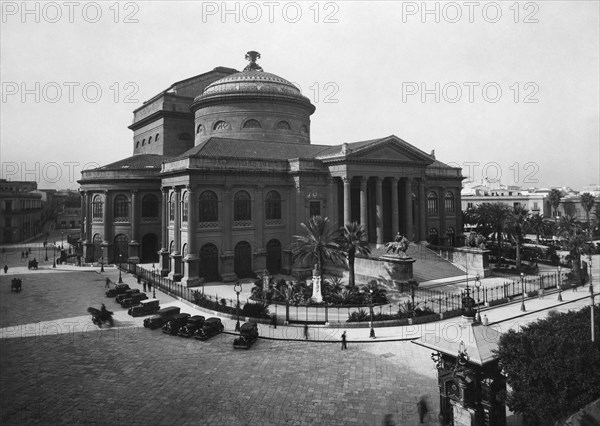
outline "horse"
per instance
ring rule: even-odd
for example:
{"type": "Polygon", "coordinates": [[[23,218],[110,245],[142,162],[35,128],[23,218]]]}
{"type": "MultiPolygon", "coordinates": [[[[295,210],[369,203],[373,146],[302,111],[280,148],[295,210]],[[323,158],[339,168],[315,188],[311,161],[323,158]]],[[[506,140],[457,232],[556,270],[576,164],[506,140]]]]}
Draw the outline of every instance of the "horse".
{"type": "Polygon", "coordinates": [[[91,307],[87,308],[87,312],[91,314],[92,318],[92,322],[101,328],[103,323],[107,323],[111,326],[115,325],[112,316],[114,312],[106,310],[104,311],[91,307]]]}

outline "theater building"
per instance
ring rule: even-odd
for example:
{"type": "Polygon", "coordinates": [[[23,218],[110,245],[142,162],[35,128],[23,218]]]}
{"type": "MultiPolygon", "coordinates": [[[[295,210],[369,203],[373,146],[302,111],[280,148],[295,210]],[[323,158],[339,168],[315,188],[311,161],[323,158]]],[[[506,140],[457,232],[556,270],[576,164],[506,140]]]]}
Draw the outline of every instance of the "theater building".
{"type": "Polygon", "coordinates": [[[295,271],[289,247],[293,235],[301,232],[300,224],[313,215],[328,216],[338,227],[353,220],[365,224],[371,244],[380,246],[400,231],[412,240],[454,245],[461,232],[461,169],[450,167],[394,135],[364,141],[327,145],[310,144],[311,119],[316,107],[290,82],[276,75],[263,71],[256,61],[261,57],[257,52],[247,52],[249,63],[242,72],[222,67],[174,84],[134,111],[132,156],[108,165],[82,172],[81,187],[82,215],[81,236],[87,261],[142,263],[156,262],[161,274],[195,287],[200,279],[230,281],[267,269],[272,273],[295,271]]]}

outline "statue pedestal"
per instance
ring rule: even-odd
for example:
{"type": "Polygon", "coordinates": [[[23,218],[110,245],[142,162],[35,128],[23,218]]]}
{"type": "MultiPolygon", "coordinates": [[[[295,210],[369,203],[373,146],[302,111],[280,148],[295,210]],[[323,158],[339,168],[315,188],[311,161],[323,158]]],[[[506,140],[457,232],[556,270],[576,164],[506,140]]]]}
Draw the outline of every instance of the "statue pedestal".
{"type": "Polygon", "coordinates": [[[322,299],[321,286],[321,276],[317,275],[313,275],[312,281],[313,291],[311,299],[311,301],[316,303],[320,303],[324,300],[322,299]]]}

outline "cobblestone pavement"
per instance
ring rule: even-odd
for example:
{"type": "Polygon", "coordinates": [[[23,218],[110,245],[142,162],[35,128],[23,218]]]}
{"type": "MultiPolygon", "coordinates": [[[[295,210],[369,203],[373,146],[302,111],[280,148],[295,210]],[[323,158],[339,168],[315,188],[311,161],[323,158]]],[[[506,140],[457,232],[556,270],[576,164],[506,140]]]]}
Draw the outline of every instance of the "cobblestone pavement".
{"type": "MultiPolygon", "coordinates": [[[[224,334],[205,342],[169,336],[137,326],[138,322],[120,323],[117,319],[117,327],[103,330],[88,328],[83,332],[0,339],[0,423],[5,424],[111,424],[296,425],[309,424],[332,425],[381,425],[385,414],[391,414],[397,425],[419,425],[415,402],[422,394],[428,397],[430,410],[426,424],[436,424],[437,400],[436,374],[427,350],[408,342],[351,343],[347,351],[341,351],[339,343],[288,342],[259,339],[249,351],[237,351],[232,348],[233,336],[224,334]]],[[[10,293],[10,274],[0,280],[0,318],[3,327],[43,321],[54,321],[84,315],[87,306],[98,306],[103,302],[121,318],[124,310],[104,296],[104,278],[92,271],[26,275],[22,293],[10,293]]]]}

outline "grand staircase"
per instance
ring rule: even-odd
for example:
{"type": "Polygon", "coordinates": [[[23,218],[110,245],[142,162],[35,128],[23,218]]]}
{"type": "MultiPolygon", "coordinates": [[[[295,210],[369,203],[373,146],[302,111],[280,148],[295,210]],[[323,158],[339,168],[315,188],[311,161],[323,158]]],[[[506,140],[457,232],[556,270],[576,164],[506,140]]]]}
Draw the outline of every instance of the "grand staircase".
{"type": "MultiPolygon", "coordinates": [[[[458,279],[466,277],[465,272],[435,252],[420,244],[411,243],[406,254],[417,261],[413,265],[413,276],[418,282],[422,282],[450,278],[455,277],[458,279]]],[[[386,253],[386,249],[377,249],[372,246],[371,251],[371,257],[378,257],[386,253]]]]}

